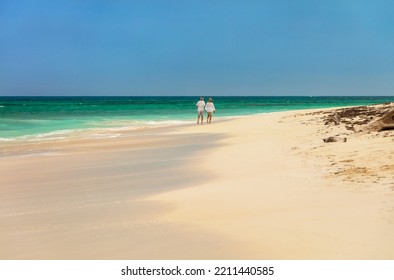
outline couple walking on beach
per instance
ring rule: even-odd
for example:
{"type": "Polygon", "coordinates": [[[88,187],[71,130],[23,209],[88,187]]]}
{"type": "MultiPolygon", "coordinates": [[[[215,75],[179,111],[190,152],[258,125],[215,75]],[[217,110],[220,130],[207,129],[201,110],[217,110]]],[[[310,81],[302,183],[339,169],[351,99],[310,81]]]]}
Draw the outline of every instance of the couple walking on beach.
{"type": "Polygon", "coordinates": [[[212,101],[212,98],[209,98],[207,103],[205,103],[204,98],[205,97],[200,97],[200,100],[196,103],[197,111],[198,115],[197,124],[199,124],[201,119],[201,124],[203,124],[204,114],[204,108],[207,113],[207,123],[211,123],[212,117],[212,115],[215,111],[215,107],[212,101]]]}

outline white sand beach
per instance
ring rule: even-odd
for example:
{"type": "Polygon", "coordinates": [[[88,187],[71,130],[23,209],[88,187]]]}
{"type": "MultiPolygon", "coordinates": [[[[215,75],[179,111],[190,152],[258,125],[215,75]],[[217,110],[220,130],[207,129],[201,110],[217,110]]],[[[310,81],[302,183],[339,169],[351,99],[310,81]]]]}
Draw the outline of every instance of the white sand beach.
{"type": "Polygon", "coordinates": [[[324,118],[332,109],[271,113],[218,122],[215,117],[210,125],[173,126],[122,132],[119,138],[57,140],[38,142],[2,143],[0,162],[0,259],[394,259],[394,131],[359,131],[362,125],[353,128],[356,132],[348,130],[341,124],[335,125],[325,124],[324,118]],[[322,139],[331,136],[346,138],[346,142],[325,143],[322,139]]]}

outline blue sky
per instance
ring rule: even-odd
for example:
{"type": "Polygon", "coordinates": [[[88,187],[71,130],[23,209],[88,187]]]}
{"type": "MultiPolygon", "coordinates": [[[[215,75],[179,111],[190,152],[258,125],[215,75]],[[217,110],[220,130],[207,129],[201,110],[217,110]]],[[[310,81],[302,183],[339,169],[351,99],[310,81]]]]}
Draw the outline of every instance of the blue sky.
{"type": "Polygon", "coordinates": [[[0,95],[250,95],[394,95],[394,1],[334,0],[329,1],[295,0],[226,1],[182,0],[133,1],[47,0],[0,0],[0,95]]]}

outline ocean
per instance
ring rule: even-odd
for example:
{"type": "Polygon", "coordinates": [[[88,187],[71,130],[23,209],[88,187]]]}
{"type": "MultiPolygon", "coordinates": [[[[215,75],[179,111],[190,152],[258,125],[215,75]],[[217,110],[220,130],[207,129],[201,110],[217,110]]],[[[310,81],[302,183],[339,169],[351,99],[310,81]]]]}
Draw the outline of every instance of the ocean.
{"type": "MultiPolygon", "coordinates": [[[[91,132],[91,137],[116,137],[116,131],[135,129],[143,127],[148,127],[194,123],[196,119],[196,109],[195,104],[199,99],[199,97],[176,96],[172,97],[130,97],[0,97],[0,141],[29,140],[62,139],[78,131],[91,132]],[[103,131],[111,131],[111,133],[103,133],[103,131]]],[[[255,114],[290,110],[365,105],[387,102],[394,102],[394,96],[372,96],[348,97],[344,96],[318,97],[272,97],[266,96],[240,97],[212,96],[216,109],[213,120],[255,114]]]]}

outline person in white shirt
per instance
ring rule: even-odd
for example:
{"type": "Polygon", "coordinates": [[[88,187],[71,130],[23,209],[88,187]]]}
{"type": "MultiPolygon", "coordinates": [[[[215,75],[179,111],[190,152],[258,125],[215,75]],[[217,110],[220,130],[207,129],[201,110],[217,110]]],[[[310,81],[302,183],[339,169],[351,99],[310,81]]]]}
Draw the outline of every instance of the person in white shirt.
{"type": "Polygon", "coordinates": [[[212,103],[212,98],[209,98],[207,104],[206,102],[205,110],[206,110],[208,114],[207,119],[207,123],[211,123],[212,117],[212,115],[215,111],[215,107],[213,101],[212,103]]]}
{"type": "Polygon", "coordinates": [[[197,123],[198,125],[200,122],[200,118],[201,120],[201,124],[203,124],[204,113],[204,109],[206,104],[205,105],[204,97],[200,97],[200,99],[196,104],[198,116],[197,123]]]}

